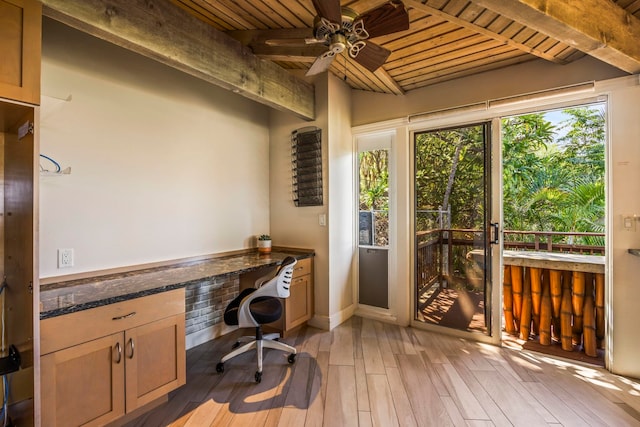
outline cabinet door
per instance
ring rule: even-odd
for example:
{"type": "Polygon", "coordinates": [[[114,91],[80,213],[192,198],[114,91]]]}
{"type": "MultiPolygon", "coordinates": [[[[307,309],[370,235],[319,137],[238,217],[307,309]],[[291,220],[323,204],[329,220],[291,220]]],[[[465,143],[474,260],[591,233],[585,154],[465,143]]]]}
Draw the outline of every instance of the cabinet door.
{"type": "Polygon", "coordinates": [[[52,353],[41,357],[41,366],[42,426],[100,426],[125,414],[124,382],[125,372],[125,362],[123,342],[124,334],[118,333],[52,353]]]}
{"type": "Polygon", "coordinates": [[[0,64],[0,97],[16,100],[38,105],[40,104],[40,79],[42,8],[41,2],[34,0],[0,0],[0,56],[2,60],[0,64]]]}
{"type": "Polygon", "coordinates": [[[184,314],[180,314],[125,331],[125,347],[124,354],[126,361],[126,410],[129,412],[162,396],[186,383],[185,325],[184,314]]]}
{"type": "Polygon", "coordinates": [[[285,330],[289,330],[305,322],[311,317],[312,309],[312,293],[311,288],[310,275],[306,275],[293,278],[290,293],[290,297],[285,300],[285,330]]]}

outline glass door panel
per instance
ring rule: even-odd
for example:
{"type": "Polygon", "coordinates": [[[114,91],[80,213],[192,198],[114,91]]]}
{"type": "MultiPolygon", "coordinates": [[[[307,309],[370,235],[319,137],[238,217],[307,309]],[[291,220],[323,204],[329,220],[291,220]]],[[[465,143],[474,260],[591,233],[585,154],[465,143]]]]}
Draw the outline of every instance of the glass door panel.
{"type": "Polygon", "coordinates": [[[459,330],[491,334],[491,308],[489,230],[489,176],[489,147],[490,123],[414,133],[415,267],[415,320],[426,323],[459,330]]]}
{"type": "Polygon", "coordinates": [[[388,271],[389,231],[389,149],[374,149],[359,152],[359,278],[359,303],[380,308],[389,308],[388,271]]]}

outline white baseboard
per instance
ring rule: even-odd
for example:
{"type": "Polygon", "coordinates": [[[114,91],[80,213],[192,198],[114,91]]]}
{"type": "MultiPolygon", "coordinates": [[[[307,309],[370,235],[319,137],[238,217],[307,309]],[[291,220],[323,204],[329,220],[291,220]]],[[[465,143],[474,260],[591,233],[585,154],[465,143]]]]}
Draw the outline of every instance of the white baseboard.
{"type": "Polygon", "coordinates": [[[330,330],[334,328],[339,325],[353,316],[356,308],[356,304],[354,304],[330,316],[324,316],[314,315],[314,317],[307,322],[309,326],[312,326],[324,330],[330,330]]]}
{"type": "MultiPolygon", "coordinates": [[[[366,318],[370,319],[377,320],[387,323],[395,324],[399,324],[399,321],[396,315],[390,312],[389,310],[366,306],[359,306],[355,311],[355,315],[366,318]]],[[[403,326],[408,326],[406,325],[400,325],[403,326]]]]}
{"type": "Polygon", "coordinates": [[[224,323],[220,323],[193,333],[186,336],[185,344],[187,350],[209,341],[217,338],[224,335],[237,329],[237,326],[229,326],[224,323]]]}
{"type": "Polygon", "coordinates": [[[344,322],[353,316],[355,312],[357,305],[353,304],[348,307],[330,316],[330,328],[332,329],[344,322]]]}

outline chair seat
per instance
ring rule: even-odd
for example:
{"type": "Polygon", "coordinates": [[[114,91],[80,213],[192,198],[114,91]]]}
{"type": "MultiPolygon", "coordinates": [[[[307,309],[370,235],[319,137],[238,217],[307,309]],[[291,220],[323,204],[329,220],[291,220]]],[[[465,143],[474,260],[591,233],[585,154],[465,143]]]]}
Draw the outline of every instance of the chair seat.
{"type": "MultiPolygon", "coordinates": [[[[256,321],[261,324],[271,323],[279,319],[282,314],[282,305],[279,299],[274,297],[259,297],[250,303],[249,308],[251,314],[256,321]]],[[[227,307],[224,314],[224,320],[227,325],[239,325],[238,312],[241,301],[248,295],[257,290],[254,288],[247,288],[242,291],[227,307]]]]}

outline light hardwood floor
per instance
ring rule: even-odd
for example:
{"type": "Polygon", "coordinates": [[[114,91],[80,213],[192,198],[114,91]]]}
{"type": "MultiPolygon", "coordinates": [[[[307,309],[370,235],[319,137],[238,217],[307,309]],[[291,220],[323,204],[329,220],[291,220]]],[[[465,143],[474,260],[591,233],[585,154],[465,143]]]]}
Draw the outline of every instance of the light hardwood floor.
{"type": "Polygon", "coordinates": [[[222,354],[228,351],[238,335],[234,333],[191,349],[187,354],[187,384],[171,394],[168,402],[131,422],[127,426],[459,426],[640,426],[640,381],[614,375],[599,367],[581,364],[536,353],[506,349],[415,329],[386,324],[372,320],[355,317],[329,332],[307,327],[285,340],[298,348],[298,356],[294,365],[289,365],[283,353],[267,349],[262,382],[254,383],[255,354],[245,354],[226,363],[223,375],[216,373],[215,366],[222,354]]]}

